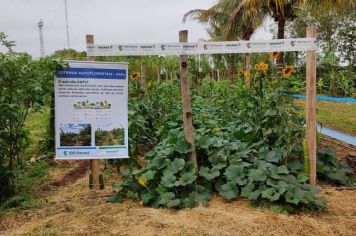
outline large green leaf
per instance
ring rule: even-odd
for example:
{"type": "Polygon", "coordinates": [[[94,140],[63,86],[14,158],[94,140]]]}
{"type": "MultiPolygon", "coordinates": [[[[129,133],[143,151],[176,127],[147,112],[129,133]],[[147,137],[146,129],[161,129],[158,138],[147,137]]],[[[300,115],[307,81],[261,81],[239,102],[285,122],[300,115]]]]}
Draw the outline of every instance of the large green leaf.
{"type": "Polygon", "coordinates": [[[170,188],[174,186],[176,181],[176,177],[173,173],[169,172],[167,172],[162,176],[161,180],[161,184],[166,187],[170,188]]]}
{"type": "Polygon", "coordinates": [[[151,201],[158,197],[158,195],[152,191],[150,192],[148,192],[141,195],[141,198],[144,205],[148,205],[151,201]]]}
{"type": "Polygon", "coordinates": [[[265,198],[270,200],[271,201],[276,201],[280,198],[281,194],[277,189],[273,188],[268,188],[264,190],[261,193],[262,198],[265,198]]]}
{"type": "Polygon", "coordinates": [[[230,200],[236,198],[238,195],[238,189],[234,183],[230,182],[227,183],[221,186],[221,188],[219,192],[219,195],[223,197],[228,200],[230,200]]]}
{"type": "Polygon", "coordinates": [[[205,178],[210,181],[211,180],[219,176],[220,174],[220,173],[219,169],[214,167],[209,169],[208,167],[201,167],[199,171],[200,176],[204,177],[205,178]]]}
{"type": "Polygon", "coordinates": [[[185,160],[180,158],[175,158],[175,159],[167,164],[168,169],[173,173],[176,173],[184,168],[185,164],[185,160]]]}
{"type": "Polygon", "coordinates": [[[172,192],[167,192],[161,195],[160,196],[159,204],[165,205],[167,204],[175,198],[175,194],[172,192]]]}
{"type": "Polygon", "coordinates": [[[142,177],[143,178],[148,181],[154,179],[154,177],[156,173],[156,171],[149,170],[147,171],[143,174],[141,175],[142,177]]]}
{"type": "Polygon", "coordinates": [[[274,150],[269,152],[265,155],[264,159],[269,162],[277,163],[281,161],[282,156],[280,152],[281,151],[274,150]]]}
{"type": "Polygon", "coordinates": [[[246,197],[250,200],[257,200],[261,193],[260,190],[256,190],[254,191],[255,186],[254,185],[251,181],[249,184],[248,184],[244,187],[243,187],[240,195],[244,197],[246,197]]]}
{"type": "Polygon", "coordinates": [[[191,151],[191,149],[190,145],[187,141],[183,139],[179,139],[175,145],[174,144],[175,151],[179,152],[177,153],[185,154],[191,151]]]}
{"type": "Polygon", "coordinates": [[[227,179],[234,182],[235,181],[240,180],[246,176],[246,173],[244,171],[244,167],[241,165],[229,165],[231,166],[227,167],[224,173],[227,179]]]}
{"type": "Polygon", "coordinates": [[[213,141],[207,136],[200,136],[197,141],[197,147],[200,148],[205,149],[209,148],[209,147],[212,143],[213,141]]]}
{"type": "Polygon", "coordinates": [[[195,197],[195,201],[202,204],[206,204],[210,200],[212,196],[211,189],[208,188],[208,187],[200,185],[198,185],[197,188],[196,196],[195,197]]]}
{"type": "Polygon", "coordinates": [[[196,180],[197,177],[194,172],[186,172],[182,173],[178,181],[175,182],[175,186],[185,186],[192,183],[196,180]]]}
{"type": "Polygon", "coordinates": [[[249,176],[248,174],[250,180],[256,182],[261,181],[265,181],[267,178],[267,176],[264,170],[260,169],[254,169],[250,170],[249,176]]]}

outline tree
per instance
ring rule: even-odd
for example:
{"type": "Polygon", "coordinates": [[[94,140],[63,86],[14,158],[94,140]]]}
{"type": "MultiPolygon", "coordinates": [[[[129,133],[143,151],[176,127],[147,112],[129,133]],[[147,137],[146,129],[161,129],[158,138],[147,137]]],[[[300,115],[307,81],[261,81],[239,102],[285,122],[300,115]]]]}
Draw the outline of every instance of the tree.
{"type": "MultiPolygon", "coordinates": [[[[290,21],[295,19],[296,15],[295,14],[297,8],[304,6],[311,12],[313,11],[319,14],[324,14],[330,10],[334,10],[338,11],[348,9],[354,9],[356,4],[355,5],[356,0],[290,0],[243,0],[232,13],[229,18],[228,25],[233,25],[234,20],[236,15],[241,11],[246,12],[250,11],[254,9],[260,9],[260,13],[271,16],[278,23],[277,38],[282,40],[284,37],[285,27],[286,21],[290,21]]],[[[283,54],[281,53],[277,61],[279,65],[283,64],[283,54]]]]}
{"type": "Polygon", "coordinates": [[[53,53],[52,56],[55,58],[57,58],[65,60],[69,59],[74,60],[84,60],[86,57],[86,53],[85,51],[79,52],[73,49],[61,49],[63,50],[58,50],[53,53]]]}
{"type": "Polygon", "coordinates": [[[317,38],[320,44],[322,51],[325,52],[332,48],[336,49],[335,52],[340,58],[342,58],[344,63],[348,62],[349,65],[355,65],[356,54],[356,37],[354,33],[356,29],[356,13],[354,12],[350,14],[348,11],[341,11],[337,12],[333,11],[323,15],[315,14],[311,14],[307,8],[303,8],[297,11],[297,16],[296,20],[286,25],[287,33],[292,37],[305,37],[305,28],[309,25],[314,25],[317,29],[317,38]]]}
{"type": "Polygon", "coordinates": [[[12,171],[16,164],[20,166],[23,164],[22,155],[25,149],[28,145],[28,132],[25,123],[30,108],[38,108],[42,106],[53,89],[53,77],[56,69],[62,65],[59,61],[46,57],[36,60],[32,60],[31,56],[25,53],[17,53],[13,51],[14,42],[7,40],[5,34],[0,32],[0,43],[8,49],[8,53],[0,53],[0,147],[0,178],[2,184],[0,190],[0,201],[11,192],[10,177],[13,177],[12,171]]]}
{"type": "MultiPolygon", "coordinates": [[[[227,25],[226,24],[233,9],[235,9],[241,2],[241,0],[220,0],[219,2],[210,8],[205,10],[203,9],[198,9],[192,10],[188,12],[184,15],[183,21],[184,23],[189,16],[192,20],[196,20],[201,23],[205,23],[209,25],[210,34],[214,35],[213,39],[220,39],[228,41],[236,40],[241,39],[249,40],[254,31],[262,22],[261,17],[260,19],[261,14],[259,14],[257,9],[246,9],[246,11],[236,13],[235,17],[231,20],[231,24],[227,25]]],[[[228,55],[228,78],[232,83],[234,80],[234,71],[235,55],[228,55]]]]}

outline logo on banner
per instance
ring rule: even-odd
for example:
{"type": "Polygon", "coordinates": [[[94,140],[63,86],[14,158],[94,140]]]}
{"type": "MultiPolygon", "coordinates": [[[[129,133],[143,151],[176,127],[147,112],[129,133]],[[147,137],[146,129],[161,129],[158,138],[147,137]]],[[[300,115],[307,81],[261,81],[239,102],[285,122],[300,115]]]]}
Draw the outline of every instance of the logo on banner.
{"type": "Polygon", "coordinates": [[[161,45],[161,50],[164,51],[166,50],[166,45],[161,44],[163,45],[161,45]]]}
{"type": "Polygon", "coordinates": [[[295,41],[291,41],[291,43],[290,43],[293,48],[295,45],[295,41]]]}

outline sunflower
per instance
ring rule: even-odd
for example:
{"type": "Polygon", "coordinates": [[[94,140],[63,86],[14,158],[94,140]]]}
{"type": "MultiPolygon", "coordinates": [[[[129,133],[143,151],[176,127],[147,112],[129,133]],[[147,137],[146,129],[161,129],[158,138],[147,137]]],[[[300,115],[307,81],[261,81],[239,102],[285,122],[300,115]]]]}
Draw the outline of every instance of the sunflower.
{"type": "Polygon", "coordinates": [[[280,56],[280,52],[272,52],[270,55],[270,57],[275,59],[279,57],[280,56]]]}
{"type": "Polygon", "coordinates": [[[263,62],[263,61],[259,62],[261,63],[255,64],[254,68],[259,71],[261,71],[266,74],[267,71],[269,67],[269,65],[263,62]]]}
{"type": "Polygon", "coordinates": [[[251,76],[250,71],[244,71],[244,75],[245,79],[250,79],[251,76]]]}
{"type": "Polygon", "coordinates": [[[134,72],[131,76],[131,79],[134,80],[138,80],[140,78],[140,74],[138,72],[134,72]]]}
{"type": "Polygon", "coordinates": [[[261,68],[259,63],[257,64],[255,64],[254,67],[255,70],[260,70],[261,68]]]}
{"type": "Polygon", "coordinates": [[[282,77],[285,78],[289,78],[293,72],[294,70],[294,66],[292,65],[290,65],[286,67],[282,70],[282,77]]]}
{"type": "Polygon", "coordinates": [[[238,71],[238,75],[241,76],[245,75],[244,74],[243,70],[240,68],[238,71]]]}
{"type": "Polygon", "coordinates": [[[262,61],[258,64],[260,65],[260,68],[265,74],[269,68],[269,65],[265,63],[262,61]]]}

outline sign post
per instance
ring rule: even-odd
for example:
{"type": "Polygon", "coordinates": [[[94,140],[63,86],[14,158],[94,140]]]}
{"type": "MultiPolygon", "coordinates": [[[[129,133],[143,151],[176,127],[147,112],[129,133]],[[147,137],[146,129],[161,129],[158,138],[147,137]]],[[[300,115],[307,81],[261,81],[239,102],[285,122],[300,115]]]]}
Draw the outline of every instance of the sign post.
{"type": "MultiPolygon", "coordinates": [[[[89,176],[89,187],[93,189],[94,190],[100,190],[100,160],[89,160],[89,166],[91,174],[89,176]]],[[[94,36],[92,35],[86,35],[86,44],[94,44],[94,36]]],[[[87,56],[87,61],[95,61],[95,57],[93,56],[87,56]]],[[[104,183],[102,187],[103,189],[104,187],[104,183]]]]}
{"type": "Polygon", "coordinates": [[[127,63],[119,63],[76,61],[68,61],[68,67],[56,72],[55,84],[56,144],[56,159],[69,160],[91,160],[91,164],[92,186],[94,190],[100,190],[100,159],[128,158],[128,68],[127,63]]]}

